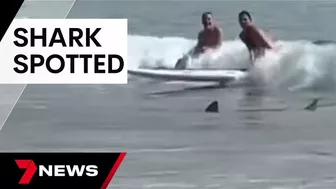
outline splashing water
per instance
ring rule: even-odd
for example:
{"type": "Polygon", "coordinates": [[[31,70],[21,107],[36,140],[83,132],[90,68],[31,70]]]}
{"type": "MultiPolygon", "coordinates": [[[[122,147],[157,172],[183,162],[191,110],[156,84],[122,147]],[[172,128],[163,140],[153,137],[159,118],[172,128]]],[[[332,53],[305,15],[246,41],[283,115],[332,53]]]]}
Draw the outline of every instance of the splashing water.
{"type": "MultiPolygon", "coordinates": [[[[276,45],[281,47],[279,51],[275,52],[267,52],[264,58],[257,61],[251,73],[253,75],[258,75],[263,78],[266,83],[279,87],[283,87],[292,90],[336,90],[336,45],[331,45],[319,46],[307,41],[278,41],[276,45]]],[[[130,68],[144,67],[153,68],[162,66],[169,68],[173,68],[178,58],[180,58],[195,45],[196,41],[184,38],[176,37],[161,37],[142,36],[130,35],[128,41],[128,51],[130,68]]],[[[196,69],[209,69],[247,68],[251,67],[247,50],[243,43],[238,40],[224,41],[222,47],[216,51],[207,53],[190,62],[189,67],[196,69]]]]}

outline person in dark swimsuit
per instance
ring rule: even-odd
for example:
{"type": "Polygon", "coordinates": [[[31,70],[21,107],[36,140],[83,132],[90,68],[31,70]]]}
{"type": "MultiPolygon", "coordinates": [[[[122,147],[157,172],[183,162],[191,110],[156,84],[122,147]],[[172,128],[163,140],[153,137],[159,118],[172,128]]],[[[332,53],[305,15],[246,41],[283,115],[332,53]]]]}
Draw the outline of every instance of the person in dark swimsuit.
{"type": "Polygon", "coordinates": [[[242,31],[239,36],[242,41],[247,47],[249,51],[250,57],[250,59],[252,63],[258,58],[264,55],[266,50],[269,49],[274,49],[271,39],[265,35],[263,31],[258,28],[252,21],[252,18],[249,12],[245,11],[241,11],[238,16],[240,26],[242,27],[242,31]]]}
{"type": "Polygon", "coordinates": [[[209,49],[215,49],[221,46],[222,42],[223,34],[222,30],[216,25],[213,16],[211,12],[204,12],[201,19],[203,27],[203,30],[199,32],[198,36],[198,40],[196,46],[192,49],[185,55],[177,61],[175,68],[178,69],[183,69],[187,66],[186,64],[189,57],[195,58],[204,53],[209,49]]]}

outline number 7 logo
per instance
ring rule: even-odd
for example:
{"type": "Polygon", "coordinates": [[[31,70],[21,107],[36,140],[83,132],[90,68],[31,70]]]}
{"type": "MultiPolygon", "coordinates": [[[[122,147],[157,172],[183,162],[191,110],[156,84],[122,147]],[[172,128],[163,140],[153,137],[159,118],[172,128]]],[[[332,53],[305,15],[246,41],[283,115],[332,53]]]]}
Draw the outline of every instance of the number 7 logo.
{"type": "Polygon", "coordinates": [[[15,160],[16,163],[20,169],[26,169],[26,170],[21,178],[19,182],[19,184],[29,184],[32,178],[37,170],[37,167],[33,160],[15,160]]]}

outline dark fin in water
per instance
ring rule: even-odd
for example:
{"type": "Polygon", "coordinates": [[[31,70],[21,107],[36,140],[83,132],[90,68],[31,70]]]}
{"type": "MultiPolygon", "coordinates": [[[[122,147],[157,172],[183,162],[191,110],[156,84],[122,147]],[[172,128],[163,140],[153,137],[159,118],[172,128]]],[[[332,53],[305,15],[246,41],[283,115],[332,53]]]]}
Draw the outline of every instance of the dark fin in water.
{"type": "Polygon", "coordinates": [[[205,110],[205,112],[210,113],[218,113],[219,111],[218,105],[218,101],[214,101],[209,105],[208,106],[205,110]]]}
{"type": "Polygon", "coordinates": [[[249,70],[249,68],[241,68],[237,70],[244,72],[250,71],[249,70]]]}
{"type": "Polygon", "coordinates": [[[318,41],[313,41],[313,44],[318,45],[336,45],[336,41],[328,40],[316,40],[318,41]]]}
{"type": "Polygon", "coordinates": [[[318,103],[319,99],[317,98],[315,98],[308,106],[303,109],[310,111],[315,111],[317,108],[318,103]]]}

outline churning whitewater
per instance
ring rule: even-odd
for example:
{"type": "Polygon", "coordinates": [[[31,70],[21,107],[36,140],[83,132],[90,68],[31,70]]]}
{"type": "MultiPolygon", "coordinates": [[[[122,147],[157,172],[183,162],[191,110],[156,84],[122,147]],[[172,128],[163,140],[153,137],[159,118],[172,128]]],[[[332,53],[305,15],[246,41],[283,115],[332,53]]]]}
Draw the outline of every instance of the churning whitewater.
{"type": "MultiPolygon", "coordinates": [[[[259,60],[253,68],[269,84],[279,87],[284,87],[291,90],[317,90],[328,91],[336,89],[336,45],[316,45],[308,41],[278,41],[276,45],[281,49],[276,52],[268,52],[265,57],[259,60]]],[[[194,46],[197,41],[179,37],[160,37],[130,35],[128,39],[128,52],[129,66],[132,68],[142,67],[149,68],[162,67],[173,68],[176,61],[180,57],[194,46]]],[[[204,69],[249,68],[250,66],[248,53],[243,43],[236,39],[234,40],[224,41],[222,47],[216,51],[205,54],[198,58],[191,61],[189,67],[196,69],[204,69]]]]}

